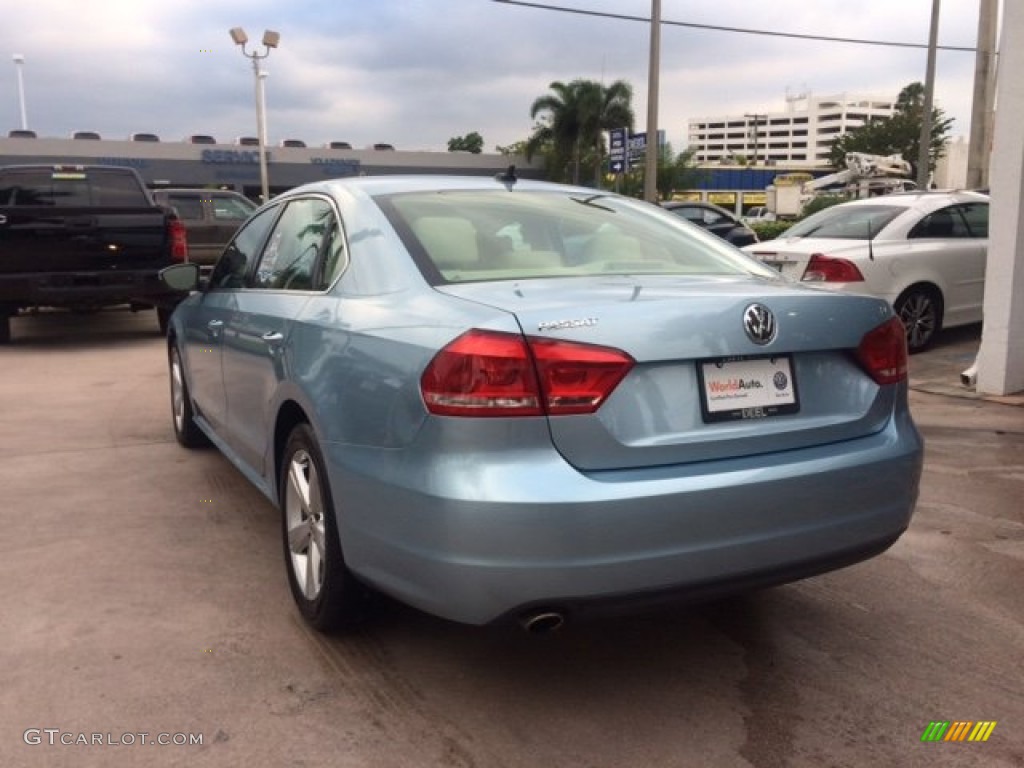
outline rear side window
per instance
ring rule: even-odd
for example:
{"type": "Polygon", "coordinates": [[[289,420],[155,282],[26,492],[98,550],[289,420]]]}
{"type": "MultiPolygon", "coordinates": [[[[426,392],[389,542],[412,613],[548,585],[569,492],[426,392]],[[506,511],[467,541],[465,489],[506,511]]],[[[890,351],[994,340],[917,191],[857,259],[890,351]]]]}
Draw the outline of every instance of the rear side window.
{"type": "Polygon", "coordinates": [[[958,210],[959,206],[949,206],[933,212],[925,217],[913,227],[908,234],[908,238],[918,239],[923,238],[966,238],[971,236],[966,222],[958,210]]]}
{"type": "Polygon", "coordinates": [[[989,234],[989,205],[986,203],[979,202],[975,203],[967,203],[959,206],[961,212],[966,222],[970,232],[970,236],[976,238],[988,238],[989,234]]]}
{"type": "Polygon", "coordinates": [[[252,287],[266,289],[291,290],[315,290],[321,287],[318,272],[322,266],[329,248],[335,221],[333,209],[326,200],[319,198],[307,198],[290,201],[266,243],[254,277],[252,287]]]}
{"type": "Polygon", "coordinates": [[[213,210],[215,219],[225,221],[241,221],[247,219],[250,214],[254,211],[256,206],[233,197],[228,197],[214,196],[212,199],[213,210]]]}
{"type": "Polygon", "coordinates": [[[247,272],[256,259],[278,212],[280,207],[275,206],[262,211],[243,226],[218,260],[210,280],[210,289],[235,289],[244,287],[247,272]]]}
{"type": "Polygon", "coordinates": [[[177,196],[171,195],[168,199],[169,204],[174,207],[180,217],[186,220],[201,220],[203,217],[203,210],[202,201],[198,197],[186,196],[177,196]]]}
{"type": "Polygon", "coordinates": [[[134,207],[149,206],[150,202],[146,193],[133,175],[99,170],[84,171],[70,170],[33,169],[29,170],[4,172],[0,178],[0,205],[9,206],[70,207],[134,207]]]}

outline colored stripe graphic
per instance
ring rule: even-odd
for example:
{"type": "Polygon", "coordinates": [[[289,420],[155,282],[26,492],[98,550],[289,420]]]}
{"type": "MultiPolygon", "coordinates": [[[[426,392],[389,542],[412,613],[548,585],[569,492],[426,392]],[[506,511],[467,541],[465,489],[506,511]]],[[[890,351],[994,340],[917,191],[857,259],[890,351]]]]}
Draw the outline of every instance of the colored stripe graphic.
{"type": "Polygon", "coordinates": [[[919,739],[923,742],[961,742],[965,741],[978,742],[988,741],[998,721],[930,721],[919,739]]]}
{"type": "Polygon", "coordinates": [[[969,741],[987,741],[998,721],[979,721],[968,738],[969,741]]]}
{"type": "Polygon", "coordinates": [[[944,739],[944,741],[963,741],[973,723],[969,721],[954,721],[944,739]]]}

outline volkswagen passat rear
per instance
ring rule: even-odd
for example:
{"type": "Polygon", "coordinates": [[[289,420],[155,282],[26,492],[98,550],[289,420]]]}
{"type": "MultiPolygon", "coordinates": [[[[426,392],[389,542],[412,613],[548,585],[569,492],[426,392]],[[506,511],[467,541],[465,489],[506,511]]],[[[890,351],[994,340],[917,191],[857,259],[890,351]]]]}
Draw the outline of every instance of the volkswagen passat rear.
{"type": "Polygon", "coordinates": [[[244,257],[214,271],[210,287],[183,303],[170,330],[172,377],[178,364],[175,429],[196,425],[281,507],[289,578],[301,611],[317,627],[330,629],[354,615],[353,584],[365,583],[426,611],[475,625],[511,616],[568,616],[604,605],[693,598],[791,581],[865,559],[889,547],[907,527],[917,496],[923,447],[907,408],[907,357],[903,330],[886,301],[793,284],[754,260],[651,205],[599,192],[524,181],[406,177],[333,181],[292,190],[258,211],[236,237],[244,257]],[[301,259],[309,261],[301,281],[290,274],[301,259]]]}

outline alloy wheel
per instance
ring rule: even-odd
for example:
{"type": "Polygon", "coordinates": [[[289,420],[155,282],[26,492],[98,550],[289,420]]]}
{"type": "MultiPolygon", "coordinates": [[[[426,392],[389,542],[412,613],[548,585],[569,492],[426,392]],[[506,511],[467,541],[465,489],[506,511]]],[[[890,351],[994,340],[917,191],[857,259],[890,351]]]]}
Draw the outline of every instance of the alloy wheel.
{"type": "Polygon", "coordinates": [[[912,350],[920,349],[926,346],[931,340],[936,330],[938,321],[938,310],[933,297],[926,293],[921,292],[909,295],[901,304],[899,310],[899,317],[906,330],[908,347],[912,350]]]}
{"type": "Polygon", "coordinates": [[[184,432],[185,426],[185,399],[182,368],[179,354],[175,348],[171,354],[171,383],[172,413],[175,430],[180,434],[184,432]]]}
{"type": "Polygon", "coordinates": [[[315,465],[308,451],[300,449],[292,455],[288,470],[285,497],[285,508],[286,532],[291,566],[297,583],[306,599],[312,601],[317,598],[323,585],[326,561],[326,529],[324,516],[325,512],[319,476],[315,465]]]}

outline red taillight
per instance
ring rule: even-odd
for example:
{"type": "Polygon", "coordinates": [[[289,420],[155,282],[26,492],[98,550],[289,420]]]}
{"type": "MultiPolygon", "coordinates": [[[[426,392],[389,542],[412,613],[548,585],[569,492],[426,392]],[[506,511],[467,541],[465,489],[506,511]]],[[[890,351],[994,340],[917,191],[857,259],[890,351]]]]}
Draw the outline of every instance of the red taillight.
{"type": "Polygon", "coordinates": [[[860,282],[864,280],[863,275],[854,263],[846,259],[826,256],[822,254],[813,254],[803,275],[802,280],[817,282],[860,282]]]}
{"type": "Polygon", "coordinates": [[[527,339],[535,361],[546,408],[549,415],[592,413],[598,408],[617,386],[633,366],[634,362],[630,356],[617,349],[550,339],[533,337],[527,339]]]}
{"type": "Polygon", "coordinates": [[[168,223],[168,231],[171,247],[171,260],[176,263],[186,262],[188,260],[187,235],[185,226],[180,219],[170,219],[168,223]]]}
{"type": "Polygon", "coordinates": [[[897,317],[892,317],[886,322],[865,334],[857,349],[857,357],[868,374],[880,385],[891,384],[906,380],[908,372],[908,357],[905,328],[897,317]]]}
{"type": "Polygon", "coordinates": [[[634,364],[632,358],[619,350],[558,340],[529,337],[496,331],[471,330],[456,339],[439,352],[429,364],[421,377],[421,389],[428,411],[435,414],[454,416],[528,416],[591,413],[596,411],[634,364]]]}

